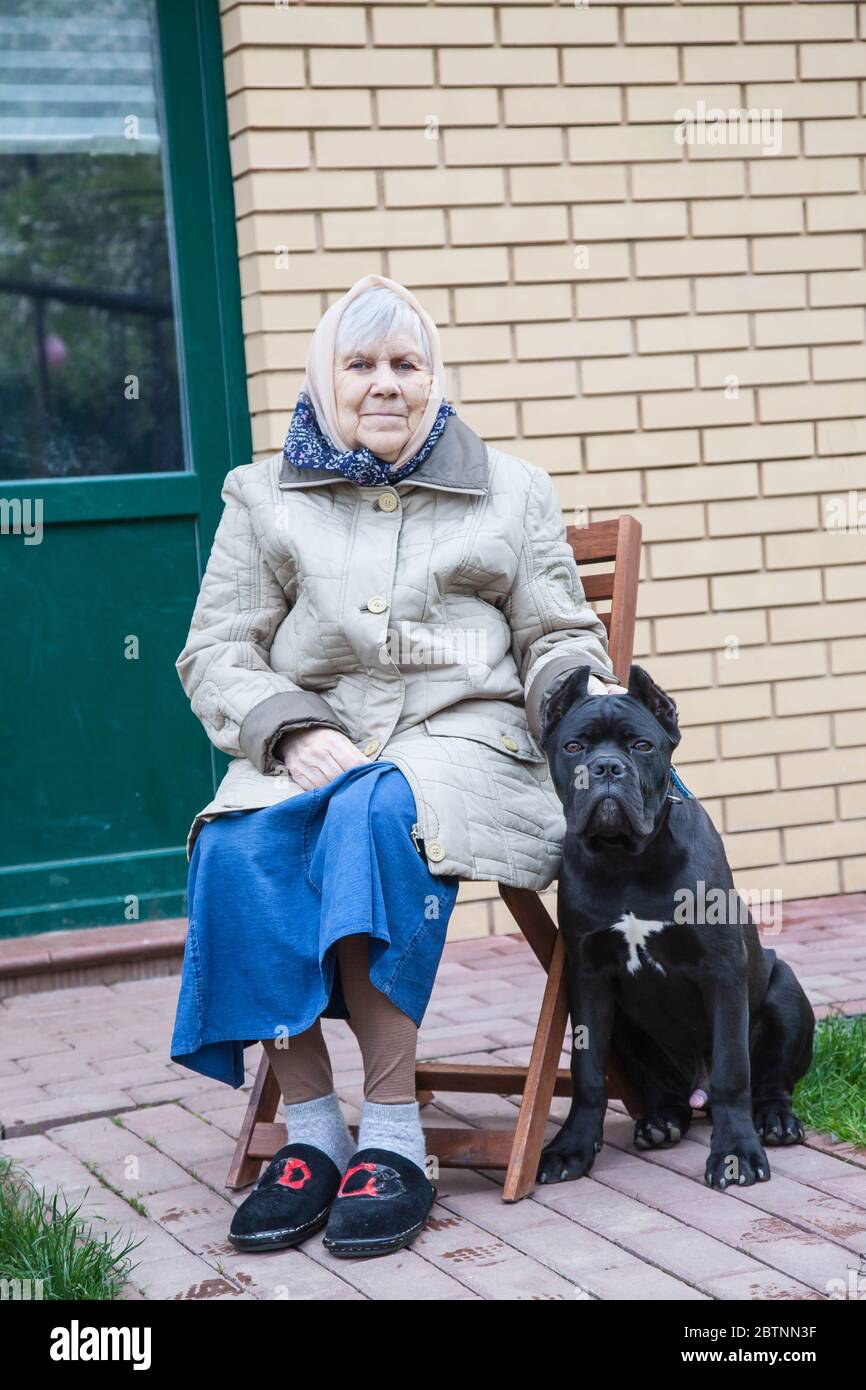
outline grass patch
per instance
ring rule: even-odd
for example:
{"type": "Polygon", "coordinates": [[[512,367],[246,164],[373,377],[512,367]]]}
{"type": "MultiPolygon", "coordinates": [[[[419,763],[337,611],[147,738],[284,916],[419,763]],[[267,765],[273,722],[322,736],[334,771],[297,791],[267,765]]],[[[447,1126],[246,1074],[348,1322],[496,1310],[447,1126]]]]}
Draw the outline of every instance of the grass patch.
{"type": "Polygon", "coordinates": [[[0,1279],[21,1281],[21,1296],[49,1300],[112,1300],[118,1297],[133,1266],[127,1255],[143,1242],[129,1239],[123,1245],[121,1232],[96,1238],[90,1225],[77,1215],[80,1206],[59,1205],[59,1192],[49,1199],[8,1156],[0,1156],[0,1279]]]}
{"type": "Polygon", "coordinates": [[[794,1109],[803,1122],[814,1130],[829,1133],[841,1140],[866,1148],[866,1015],[847,1016],[836,1010],[816,1023],[813,1059],[809,1073],[795,1086],[794,1109]]]}

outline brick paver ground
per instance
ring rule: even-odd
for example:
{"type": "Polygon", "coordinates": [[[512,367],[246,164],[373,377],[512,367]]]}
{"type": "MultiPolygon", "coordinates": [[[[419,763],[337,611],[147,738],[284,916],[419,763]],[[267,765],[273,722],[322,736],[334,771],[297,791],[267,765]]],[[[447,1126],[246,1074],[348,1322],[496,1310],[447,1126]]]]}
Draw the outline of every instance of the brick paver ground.
{"type": "MultiPolygon", "coordinates": [[[[14,996],[0,1003],[0,1150],[13,1156],[49,1194],[58,1188],[102,1229],[120,1229],[141,1242],[124,1296],[131,1299],[825,1299],[837,1279],[847,1284],[866,1253],[866,1152],[816,1134],[792,1150],[771,1150],[772,1182],[719,1194],[702,1182],[709,1125],[697,1122],[679,1147],[649,1154],[631,1148],[632,1123],[618,1102],[609,1107],[603,1149],[588,1180],[539,1188],[517,1206],[499,1201],[501,1173],[443,1169],[428,1225],[409,1250],[375,1261],[334,1261],[315,1236],[298,1250],[242,1256],[225,1239],[233,1208],[247,1195],[226,1190],[224,1180],[261,1048],[247,1049],[247,1085],[239,1091],[208,1081],[167,1059],[179,980],[168,977],[14,996]]],[[[421,1033],[421,1057],[521,1063],[527,1060],[542,990],[542,976],[523,940],[502,936],[448,945],[421,1033]]],[[[788,903],[782,935],[766,940],[794,965],[819,1015],[836,1006],[852,1013],[866,1012],[866,894],[788,903]]],[[[444,1094],[425,1110],[425,1124],[499,1126],[517,1113],[515,1100],[444,1094]]],[[[325,1021],[338,1088],[350,1122],[356,1122],[362,1097],[360,1055],[345,1023],[325,1021]]],[[[565,1116],[567,1101],[555,1101],[554,1120],[565,1116]]]]}

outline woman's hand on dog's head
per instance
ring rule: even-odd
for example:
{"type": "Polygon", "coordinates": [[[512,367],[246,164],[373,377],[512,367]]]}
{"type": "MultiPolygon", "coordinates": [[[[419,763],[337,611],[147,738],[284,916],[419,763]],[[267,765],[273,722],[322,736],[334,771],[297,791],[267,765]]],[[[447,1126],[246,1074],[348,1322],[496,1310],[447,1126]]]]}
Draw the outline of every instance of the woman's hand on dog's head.
{"type": "Polygon", "coordinates": [[[601,680],[601,678],[591,673],[588,680],[587,687],[587,695],[606,695],[613,694],[628,693],[626,688],[617,684],[610,684],[601,680]]]}

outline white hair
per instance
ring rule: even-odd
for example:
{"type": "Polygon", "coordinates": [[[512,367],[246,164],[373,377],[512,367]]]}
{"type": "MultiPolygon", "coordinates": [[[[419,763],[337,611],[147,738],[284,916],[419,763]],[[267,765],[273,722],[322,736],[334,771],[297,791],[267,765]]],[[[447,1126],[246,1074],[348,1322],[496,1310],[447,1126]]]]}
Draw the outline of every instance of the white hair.
{"type": "Polygon", "coordinates": [[[432,370],[432,355],[428,336],[422,320],[414,308],[398,294],[386,286],[372,286],[352,300],[341,317],[337,332],[336,347],[339,351],[367,351],[383,342],[393,333],[402,332],[414,339],[428,370],[432,370]]]}

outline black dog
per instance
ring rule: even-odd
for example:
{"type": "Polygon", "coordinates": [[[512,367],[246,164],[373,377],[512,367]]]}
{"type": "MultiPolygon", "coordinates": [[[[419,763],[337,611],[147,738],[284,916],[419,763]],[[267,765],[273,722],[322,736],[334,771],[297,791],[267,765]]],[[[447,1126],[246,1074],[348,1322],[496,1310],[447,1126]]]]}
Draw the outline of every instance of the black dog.
{"type": "Polygon", "coordinates": [[[572,1180],[587,1174],[601,1145],[606,1100],[604,1072],[611,1047],[647,1105],[646,1115],[636,1122],[634,1141],[639,1149],[670,1145],[684,1137],[692,1117],[691,1095],[703,1083],[708,1089],[713,1130],[704,1180],[717,1188],[768,1180],[771,1172],[761,1141],[768,1145],[802,1143],[805,1131],[792,1109],[792,1089],[811,1064],[814,1021],[811,1005],[790,967],[762,944],[744,901],[736,894],[721,838],[697,798],[672,796],[670,778],[671,752],[680,740],[675,704],[639,666],[631,666],[627,694],[587,697],[588,667],[578,668],[556,687],[543,709],[541,738],[567,823],[558,893],[558,920],[566,945],[568,994],[573,1031],[571,1109],[561,1131],[542,1153],[538,1176],[541,1182],[572,1180]],[[700,909],[708,897],[730,904],[721,914],[700,909]]]}

